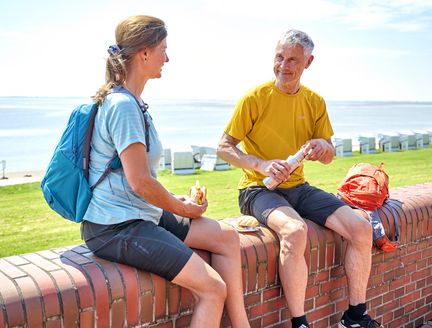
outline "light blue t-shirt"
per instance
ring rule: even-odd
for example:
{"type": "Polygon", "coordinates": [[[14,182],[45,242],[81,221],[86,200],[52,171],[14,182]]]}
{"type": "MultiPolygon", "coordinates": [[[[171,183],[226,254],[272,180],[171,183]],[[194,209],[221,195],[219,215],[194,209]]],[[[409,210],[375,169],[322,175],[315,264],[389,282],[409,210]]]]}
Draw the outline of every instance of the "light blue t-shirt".
{"type": "MultiPolygon", "coordinates": [[[[90,185],[94,185],[103,173],[108,162],[116,150],[119,155],[130,145],[138,142],[146,145],[145,136],[145,124],[142,111],[132,96],[124,93],[113,93],[106,96],[98,111],[95,121],[91,145],[89,179],[90,185]]],[[[115,224],[134,219],[140,219],[150,221],[158,224],[162,213],[161,209],[149,203],[133,192],[127,181],[123,170],[116,172],[111,172],[94,190],[92,199],[83,220],[105,225],[115,224]]],[[[156,178],[162,149],[159,137],[149,114],[145,112],[149,127],[150,150],[147,154],[152,176],[156,178]]]]}

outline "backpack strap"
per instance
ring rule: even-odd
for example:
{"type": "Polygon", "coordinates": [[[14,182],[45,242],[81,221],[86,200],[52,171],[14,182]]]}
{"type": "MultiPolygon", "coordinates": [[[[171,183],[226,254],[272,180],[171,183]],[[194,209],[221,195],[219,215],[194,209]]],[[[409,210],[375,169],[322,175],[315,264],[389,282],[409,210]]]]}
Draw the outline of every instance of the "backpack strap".
{"type": "Polygon", "coordinates": [[[103,173],[99,178],[95,184],[90,187],[91,191],[93,191],[96,187],[98,185],[112,172],[122,170],[113,168],[113,162],[117,159],[119,158],[117,153],[116,150],[113,156],[108,162],[103,173]]]}
{"type": "Polygon", "coordinates": [[[151,151],[150,150],[150,133],[149,131],[150,125],[147,118],[145,114],[149,108],[148,104],[144,103],[142,103],[136,98],[134,94],[133,94],[123,86],[117,86],[113,88],[106,94],[117,93],[124,93],[129,95],[135,100],[143,115],[145,127],[145,139],[147,152],[151,151]]]}
{"type": "Polygon", "coordinates": [[[394,224],[395,228],[394,233],[394,241],[399,241],[399,236],[400,238],[398,223],[399,223],[398,216],[396,212],[391,203],[393,201],[392,199],[388,199],[385,203],[388,203],[390,209],[392,213],[394,220],[394,224]]]}
{"type": "MultiPolygon", "coordinates": [[[[89,123],[88,128],[88,132],[86,135],[83,158],[83,168],[86,179],[88,180],[89,176],[90,145],[92,137],[95,119],[97,113],[99,108],[95,103],[94,107],[89,123]]],[[[150,150],[150,140],[149,131],[150,125],[145,114],[147,112],[148,106],[146,103],[142,104],[131,92],[122,86],[118,86],[111,89],[107,94],[118,93],[124,93],[129,95],[135,100],[143,115],[144,120],[145,124],[145,139],[147,152],[151,151],[150,150]]],[[[113,155],[106,165],[105,169],[103,173],[99,178],[95,184],[90,187],[91,191],[92,191],[112,172],[122,171],[120,159],[116,150],[113,155]]]]}
{"type": "Polygon", "coordinates": [[[84,142],[83,149],[83,169],[84,175],[87,181],[88,181],[89,177],[89,172],[90,150],[90,145],[93,133],[95,118],[99,108],[96,103],[92,105],[91,113],[91,117],[90,117],[86,135],[84,142]]]}

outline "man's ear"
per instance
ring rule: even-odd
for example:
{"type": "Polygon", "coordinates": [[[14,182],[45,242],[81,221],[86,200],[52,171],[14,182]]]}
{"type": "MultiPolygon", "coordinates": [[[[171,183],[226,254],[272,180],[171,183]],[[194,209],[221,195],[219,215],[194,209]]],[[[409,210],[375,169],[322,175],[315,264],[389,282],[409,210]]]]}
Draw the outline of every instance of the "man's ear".
{"type": "Polygon", "coordinates": [[[314,57],[313,55],[310,55],[308,59],[307,60],[305,67],[306,70],[309,66],[310,66],[313,61],[314,57]]]}

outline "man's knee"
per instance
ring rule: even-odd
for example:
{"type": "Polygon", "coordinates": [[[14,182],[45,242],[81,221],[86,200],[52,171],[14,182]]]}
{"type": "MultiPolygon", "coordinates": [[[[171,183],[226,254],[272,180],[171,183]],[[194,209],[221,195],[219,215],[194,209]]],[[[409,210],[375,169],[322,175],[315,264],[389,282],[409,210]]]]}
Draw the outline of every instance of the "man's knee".
{"type": "Polygon", "coordinates": [[[306,245],[307,239],[307,226],[305,222],[298,220],[291,220],[282,225],[280,230],[278,234],[280,239],[281,249],[281,254],[295,256],[303,256],[306,245]]]}
{"type": "Polygon", "coordinates": [[[366,245],[372,244],[372,226],[370,222],[366,219],[357,213],[353,212],[353,217],[349,219],[353,220],[351,233],[350,234],[350,240],[353,244],[366,245]]]}

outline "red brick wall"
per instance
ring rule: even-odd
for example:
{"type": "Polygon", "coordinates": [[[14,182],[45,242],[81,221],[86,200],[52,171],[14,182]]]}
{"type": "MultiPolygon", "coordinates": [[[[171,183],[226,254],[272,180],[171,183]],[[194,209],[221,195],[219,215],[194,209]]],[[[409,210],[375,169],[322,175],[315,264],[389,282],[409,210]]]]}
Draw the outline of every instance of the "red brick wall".
{"type": "MultiPolygon", "coordinates": [[[[123,265],[108,262],[93,256],[85,246],[80,245],[67,248],[55,249],[0,259],[0,327],[109,327],[140,326],[165,328],[184,327],[188,325],[193,308],[190,292],[166,281],[158,276],[123,265]]],[[[432,183],[392,189],[391,198],[396,200],[379,211],[387,232],[391,233],[394,228],[391,205],[398,215],[401,234],[401,248],[389,254],[373,249],[373,265],[368,290],[368,310],[372,316],[385,323],[385,327],[398,327],[413,328],[432,318],[432,183]]],[[[309,239],[305,256],[309,267],[309,276],[306,303],[307,314],[314,328],[335,327],[347,305],[347,286],[342,264],[346,245],[340,236],[309,222],[309,239]]],[[[278,241],[270,231],[263,228],[258,233],[241,234],[243,275],[243,283],[247,311],[252,327],[290,327],[290,317],[278,281],[277,263],[278,259],[278,241]]],[[[224,315],[222,327],[229,326],[229,320],[224,315]]],[[[208,259],[208,254],[200,252],[203,257],[208,259]]]]}

